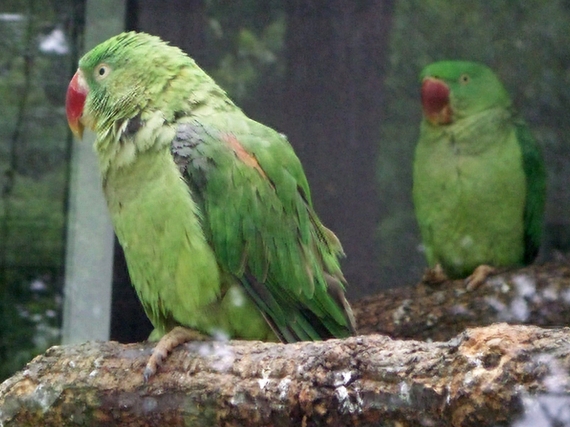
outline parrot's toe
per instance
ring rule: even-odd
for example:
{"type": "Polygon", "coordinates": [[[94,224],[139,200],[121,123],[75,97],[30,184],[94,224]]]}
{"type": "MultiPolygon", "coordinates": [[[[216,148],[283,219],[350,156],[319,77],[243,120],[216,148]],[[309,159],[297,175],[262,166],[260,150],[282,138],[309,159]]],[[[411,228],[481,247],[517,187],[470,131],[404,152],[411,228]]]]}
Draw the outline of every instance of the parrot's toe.
{"type": "Polygon", "coordinates": [[[182,344],[191,341],[201,341],[208,340],[208,337],[195,330],[189,329],[181,326],[177,326],[161,338],[155,347],[148,361],[143,373],[144,381],[148,382],[152,376],[156,373],[158,369],[166,359],[168,355],[173,349],[182,344]]]}
{"type": "Polygon", "coordinates": [[[465,279],[466,287],[467,291],[473,291],[475,290],[486,281],[488,277],[497,272],[496,268],[488,265],[483,264],[478,266],[473,272],[472,274],[465,279]]]}
{"type": "Polygon", "coordinates": [[[427,268],[422,277],[422,283],[432,286],[433,285],[438,285],[448,280],[450,280],[439,263],[432,268],[427,268]]]}

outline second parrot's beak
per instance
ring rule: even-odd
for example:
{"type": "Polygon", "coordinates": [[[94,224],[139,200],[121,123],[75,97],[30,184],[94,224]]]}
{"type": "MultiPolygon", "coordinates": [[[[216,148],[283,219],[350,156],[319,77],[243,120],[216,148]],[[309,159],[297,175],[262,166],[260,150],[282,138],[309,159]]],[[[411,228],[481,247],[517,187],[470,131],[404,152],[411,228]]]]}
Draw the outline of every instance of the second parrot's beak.
{"type": "Polygon", "coordinates": [[[69,126],[73,133],[77,138],[81,139],[83,135],[84,126],[81,121],[86,97],[88,93],[88,88],[82,73],[79,69],[70,81],[67,91],[66,98],[66,112],[69,126]]]}
{"type": "Polygon", "coordinates": [[[449,87],[442,80],[432,77],[427,77],[423,79],[421,91],[421,100],[424,113],[427,120],[434,124],[448,124],[452,122],[452,110],[449,97],[450,93],[449,87]]]}

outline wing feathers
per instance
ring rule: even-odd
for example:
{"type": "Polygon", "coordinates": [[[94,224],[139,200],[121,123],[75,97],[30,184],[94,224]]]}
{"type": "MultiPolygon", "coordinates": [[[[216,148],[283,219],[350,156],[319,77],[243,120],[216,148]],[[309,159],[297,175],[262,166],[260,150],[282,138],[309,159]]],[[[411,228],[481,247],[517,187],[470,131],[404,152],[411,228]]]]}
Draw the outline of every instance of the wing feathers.
{"type": "Polygon", "coordinates": [[[343,253],[336,237],[322,225],[312,210],[310,203],[306,181],[299,162],[285,139],[268,128],[254,122],[250,123],[251,133],[235,134],[219,131],[212,125],[191,121],[179,125],[172,147],[174,158],[188,180],[190,189],[203,210],[204,224],[220,266],[239,280],[262,312],[277,335],[285,342],[350,335],[354,330],[352,314],[343,294],[343,279],[337,257],[343,253]],[[330,278],[335,278],[335,285],[329,289],[330,278]]]}
{"type": "Polygon", "coordinates": [[[523,163],[523,167],[527,183],[526,198],[524,213],[524,242],[525,246],[524,255],[524,263],[529,264],[534,260],[538,253],[542,231],[542,222],[545,199],[546,175],[544,165],[539,147],[535,141],[528,127],[524,121],[520,120],[515,123],[517,139],[521,148],[523,163]]]}

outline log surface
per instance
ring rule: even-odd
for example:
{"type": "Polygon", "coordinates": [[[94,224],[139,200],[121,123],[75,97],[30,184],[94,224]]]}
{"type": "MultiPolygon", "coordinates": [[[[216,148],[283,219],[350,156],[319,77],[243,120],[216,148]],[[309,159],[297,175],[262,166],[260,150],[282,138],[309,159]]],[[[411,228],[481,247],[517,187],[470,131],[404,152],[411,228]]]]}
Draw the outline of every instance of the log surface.
{"type": "Polygon", "coordinates": [[[547,330],[531,326],[498,325],[472,329],[447,342],[396,341],[381,335],[360,336],[348,339],[283,345],[254,342],[214,342],[186,344],[175,350],[157,375],[145,384],[141,374],[151,349],[150,345],[91,342],[75,346],[55,347],[32,361],[26,368],[0,386],[0,425],[7,426],[250,426],[483,426],[504,425],[515,420],[523,420],[538,399],[561,396],[570,399],[570,329],[547,330]]]}
{"type": "Polygon", "coordinates": [[[428,285],[421,283],[415,286],[396,288],[364,298],[353,304],[360,334],[380,333],[395,338],[446,341],[470,327],[484,326],[502,322],[550,327],[556,327],[570,325],[570,264],[535,265],[491,276],[475,290],[468,291],[463,280],[450,281],[437,285],[428,285]]]}
{"type": "Polygon", "coordinates": [[[238,341],[189,343],[177,348],[148,384],[144,382],[142,373],[153,344],[119,344],[115,342],[90,342],[79,345],[54,347],[30,362],[24,369],[0,385],[0,426],[269,426],[533,426],[570,426],[570,328],[544,328],[567,324],[569,316],[570,271],[567,265],[526,268],[492,277],[478,289],[468,292],[461,281],[430,287],[425,285],[389,291],[355,303],[355,309],[362,332],[371,334],[340,340],[283,344],[238,341]],[[483,325],[506,320],[543,326],[498,324],[464,330],[468,326],[483,325]]]}

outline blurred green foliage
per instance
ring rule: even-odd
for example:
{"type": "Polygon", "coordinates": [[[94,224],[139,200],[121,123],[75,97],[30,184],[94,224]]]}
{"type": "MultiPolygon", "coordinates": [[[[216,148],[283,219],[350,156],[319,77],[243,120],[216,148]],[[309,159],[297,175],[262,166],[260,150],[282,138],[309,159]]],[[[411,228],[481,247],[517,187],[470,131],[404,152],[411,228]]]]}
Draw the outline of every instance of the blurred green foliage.
{"type": "Polygon", "coordinates": [[[64,108],[65,88],[71,69],[70,50],[64,29],[68,16],[61,13],[65,3],[46,0],[5,1],[0,8],[0,126],[0,379],[5,378],[37,354],[59,341],[60,312],[62,288],[66,197],[69,141],[64,108]]]}
{"type": "MultiPolygon", "coordinates": [[[[237,2],[230,2],[222,0],[206,0],[206,9],[208,21],[206,39],[210,60],[204,66],[218,84],[224,88],[235,102],[246,110],[259,108],[259,99],[264,97],[264,89],[269,87],[274,88],[282,86],[285,75],[284,45],[286,26],[286,18],[283,0],[244,0],[237,2]]],[[[262,108],[255,112],[263,115],[262,108]]],[[[257,119],[263,120],[258,114],[257,119]]]]}

